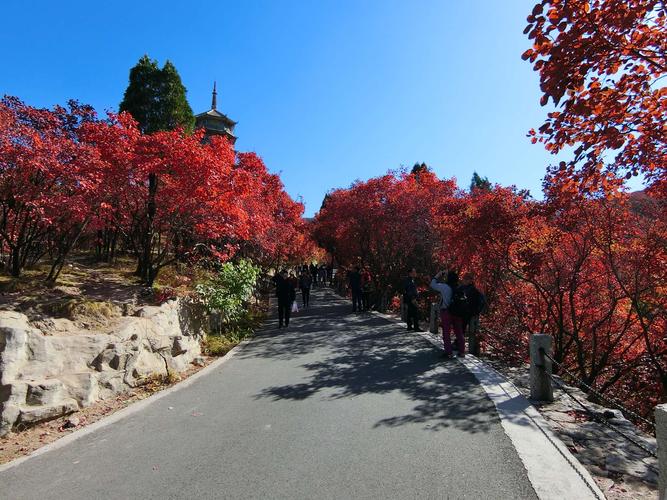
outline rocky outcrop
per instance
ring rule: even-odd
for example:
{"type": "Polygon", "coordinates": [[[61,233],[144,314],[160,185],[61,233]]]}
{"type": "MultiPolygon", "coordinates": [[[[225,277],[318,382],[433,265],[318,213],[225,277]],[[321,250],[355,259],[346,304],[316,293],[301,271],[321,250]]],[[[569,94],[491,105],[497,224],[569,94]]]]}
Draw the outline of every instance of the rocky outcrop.
{"type": "Polygon", "coordinates": [[[200,359],[205,316],[199,307],[174,299],[160,306],[143,307],[135,316],[122,318],[117,329],[111,334],[85,334],[52,336],[30,324],[26,315],[11,311],[0,311],[0,436],[15,428],[62,416],[140,384],[150,375],[184,371],[194,360],[200,359]]]}

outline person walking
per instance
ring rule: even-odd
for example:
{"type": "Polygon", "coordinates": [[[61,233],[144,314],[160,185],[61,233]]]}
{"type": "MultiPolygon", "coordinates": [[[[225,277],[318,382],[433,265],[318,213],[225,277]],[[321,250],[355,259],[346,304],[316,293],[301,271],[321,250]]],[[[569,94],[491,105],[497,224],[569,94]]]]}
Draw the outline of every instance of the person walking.
{"type": "Polygon", "coordinates": [[[312,278],[308,272],[306,267],[306,269],[302,271],[299,282],[299,286],[301,290],[302,296],[303,307],[305,308],[309,306],[310,291],[312,283],[312,278]]]}
{"type": "Polygon", "coordinates": [[[463,321],[461,317],[453,315],[450,308],[454,299],[454,292],[458,287],[458,276],[456,272],[452,271],[447,272],[441,271],[433,277],[430,283],[431,288],[439,292],[441,296],[440,305],[440,312],[443,338],[444,356],[447,358],[451,358],[453,351],[451,339],[451,330],[453,329],[456,337],[459,356],[464,356],[465,352],[465,345],[463,333],[463,321]],[[446,280],[444,283],[440,282],[441,278],[446,274],[446,280]]]}
{"type": "Polygon", "coordinates": [[[352,300],[353,308],[352,312],[362,311],[362,295],[361,278],[360,267],[357,266],[353,271],[349,273],[349,277],[348,280],[352,295],[352,300]]]}
{"type": "Polygon", "coordinates": [[[278,306],[279,328],[288,327],[291,314],[292,305],[296,297],[296,293],[295,288],[292,282],[289,278],[287,270],[283,270],[276,282],[276,294],[278,301],[278,306]]]}
{"type": "Polygon", "coordinates": [[[327,282],[326,279],[326,267],[325,265],[321,265],[318,270],[318,280],[322,286],[326,287],[327,282]]]}
{"type": "Polygon", "coordinates": [[[372,277],[366,265],[362,270],[361,275],[362,301],[363,311],[370,311],[370,298],[372,283],[372,277]]]}
{"type": "Polygon", "coordinates": [[[317,280],[318,270],[317,266],[313,263],[311,263],[310,268],[310,272],[312,279],[312,285],[313,287],[317,287],[317,280]]]}
{"type": "Polygon", "coordinates": [[[417,302],[418,292],[415,281],[417,274],[416,268],[411,268],[404,282],[404,291],[403,295],[404,303],[407,307],[407,316],[406,320],[407,324],[407,330],[422,331],[419,327],[419,314],[417,302]]]}

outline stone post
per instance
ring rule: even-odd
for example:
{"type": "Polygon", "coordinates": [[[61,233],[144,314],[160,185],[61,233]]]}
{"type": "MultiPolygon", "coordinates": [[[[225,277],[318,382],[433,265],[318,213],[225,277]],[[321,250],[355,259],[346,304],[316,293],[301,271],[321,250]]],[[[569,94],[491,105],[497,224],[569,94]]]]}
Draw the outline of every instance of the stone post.
{"type": "Polygon", "coordinates": [[[438,335],[439,309],[439,303],[432,303],[431,302],[429,331],[434,334],[438,335]]]}
{"type": "Polygon", "coordinates": [[[658,460],[659,464],[659,471],[658,484],[659,492],[658,496],[659,500],[667,500],[667,403],[659,405],[655,407],[655,418],[658,460]]]}
{"type": "Polygon", "coordinates": [[[468,325],[468,343],[470,355],[479,356],[480,352],[480,347],[478,334],[479,328],[479,316],[473,316],[470,321],[468,325]]]}
{"type": "Polygon", "coordinates": [[[551,355],[552,343],[551,335],[533,334],[530,339],[530,371],[531,393],[531,399],[538,401],[553,401],[553,390],[550,376],[552,372],[552,363],[545,355],[540,352],[540,349],[551,355]]]}

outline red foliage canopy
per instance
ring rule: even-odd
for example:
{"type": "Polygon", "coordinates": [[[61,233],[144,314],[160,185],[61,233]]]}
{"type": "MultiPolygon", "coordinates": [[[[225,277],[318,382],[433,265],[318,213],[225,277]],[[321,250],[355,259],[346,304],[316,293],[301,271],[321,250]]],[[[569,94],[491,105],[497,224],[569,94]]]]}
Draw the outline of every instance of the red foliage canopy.
{"type": "Polygon", "coordinates": [[[561,183],[563,189],[585,192],[613,189],[619,182],[616,178],[643,175],[655,191],[664,195],[667,182],[667,88],[661,79],[667,74],[667,8],[662,0],[544,0],[533,7],[525,32],[533,42],[533,47],[525,51],[522,57],[534,63],[534,69],[539,72],[544,106],[551,98],[557,106],[538,131],[530,130],[534,142],[543,142],[549,151],[557,153],[567,147],[575,147],[573,160],[551,169],[551,176],[547,180],[561,183]]]}

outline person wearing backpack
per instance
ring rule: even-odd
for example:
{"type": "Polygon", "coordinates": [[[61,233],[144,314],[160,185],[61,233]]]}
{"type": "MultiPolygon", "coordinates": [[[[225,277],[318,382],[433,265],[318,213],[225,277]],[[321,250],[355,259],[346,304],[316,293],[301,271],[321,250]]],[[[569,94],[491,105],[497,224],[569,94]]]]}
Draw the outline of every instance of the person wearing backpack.
{"type": "Polygon", "coordinates": [[[465,356],[465,345],[463,333],[463,321],[462,317],[458,315],[458,310],[461,300],[458,284],[458,276],[456,272],[450,271],[446,273],[446,280],[444,284],[439,281],[445,274],[445,271],[441,271],[431,280],[430,287],[441,294],[440,311],[443,334],[443,340],[444,354],[445,358],[451,358],[453,350],[451,339],[451,331],[453,327],[457,342],[459,357],[465,356]]]}
{"type": "Polygon", "coordinates": [[[484,296],[474,285],[474,275],[471,273],[466,273],[463,277],[461,287],[462,291],[467,299],[462,311],[464,330],[466,329],[473,318],[480,315],[486,306],[486,300],[484,296]]]}

